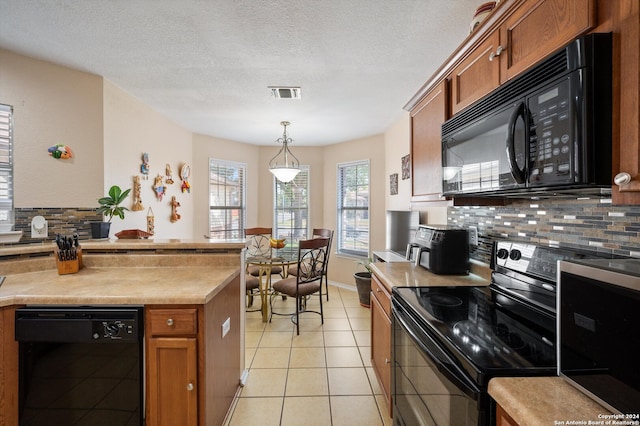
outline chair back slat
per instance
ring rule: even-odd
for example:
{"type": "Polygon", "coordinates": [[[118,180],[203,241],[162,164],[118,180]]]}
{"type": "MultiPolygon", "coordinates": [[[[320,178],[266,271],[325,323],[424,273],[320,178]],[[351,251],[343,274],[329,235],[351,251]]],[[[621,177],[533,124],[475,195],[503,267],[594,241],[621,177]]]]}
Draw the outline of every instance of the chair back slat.
{"type": "Polygon", "coordinates": [[[298,270],[298,284],[302,284],[311,282],[321,280],[326,270],[327,264],[328,249],[329,243],[329,238],[315,238],[308,240],[301,240],[299,243],[298,270]]]}

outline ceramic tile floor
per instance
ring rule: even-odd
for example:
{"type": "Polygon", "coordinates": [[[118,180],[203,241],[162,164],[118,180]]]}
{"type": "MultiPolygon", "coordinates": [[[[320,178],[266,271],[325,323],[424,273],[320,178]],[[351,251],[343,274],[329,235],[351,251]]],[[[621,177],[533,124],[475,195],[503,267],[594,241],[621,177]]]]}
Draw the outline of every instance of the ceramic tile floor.
{"type": "MultiPolygon", "coordinates": [[[[370,310],[359,305],[357,292],[329,286],[329,301],[324,300],[324,325],[321,324],[319,315],[311,313],[302,314],[300,322],[300,335],[296,335],[295,326],[288,316],[274,316],[271,323],[262,323],[259,311],[246,313],[246,366],[249,370],[247,381],[236,401],[226,424],[230,426],[261,425],[317,425],[321,426],[392,425],[386,406],[370,363],[370,310]]],[[[285,301],[277,298],[274,310],[281,312],[293,312],[294,301],[289,298],[285,301]]],[[[318,305],[317,297],[313,297],[308,303],[310,309],[318,305]]]]}

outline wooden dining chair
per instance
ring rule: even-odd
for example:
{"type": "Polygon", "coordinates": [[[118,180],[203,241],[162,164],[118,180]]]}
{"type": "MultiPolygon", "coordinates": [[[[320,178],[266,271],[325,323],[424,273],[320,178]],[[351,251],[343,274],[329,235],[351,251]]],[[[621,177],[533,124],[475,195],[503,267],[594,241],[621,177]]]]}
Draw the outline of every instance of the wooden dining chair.
{"type": "MultiPolygon", "coordinates": [[[[326,256],[327,256],[325,261],[326,265],[325,272],[323,276],[323,280],[325,284],[326,301],[330,300],[329,299],[328,284],[328,264],[334,232],[333,230],[322,228],[314,228],[312,234],[313,238],[321,237],[329,239],[329,245],[327,249],[326,256]]],[[[294,265],[288,268],[288,275],[297,275],[297,265],[294,265]]]]}
{"type": "MultiPolygon", "coordinates": [[[[270,258],[272,254],[272,248],[270,244],[270,240],[272,236],[272,228],[263,227],[245,228],[245,236],[247,249],[246,254],[247,257],[261,257],[270,258]]],[[[247,267],[247,272],[251,275],[255,277],[259,276],[260,267],[253,265],[247,267]]],[[[278,266],[271,268],[271,274],[282,274],[282,268],[278,266]]]]}
{"type": "Polygon", "coordinates": [[[274,294],[270,297],[271,313],[269,320],[271,321],[272,315],[290,315],[296,326],[297,333],[299,336],[299,321],[301,312],[311,312],[319,314],[323,325],[322,286],[322,281],[323,277],[326,272],[327,260],[327,253],[329,245],[329,238],[314,238],[312,239],[299,241],[297,269],[297,275],[293,276],[277,281],[273,285],[274,294]],[[286,295],[295,299],[295,306],[296,308],[294,313],[278,313],[273,310],[273,302],[278,294],[286,295]],[[307,297],[315,293],[319,293],[319,311],[311,310],[307,310],[307,297]]]}

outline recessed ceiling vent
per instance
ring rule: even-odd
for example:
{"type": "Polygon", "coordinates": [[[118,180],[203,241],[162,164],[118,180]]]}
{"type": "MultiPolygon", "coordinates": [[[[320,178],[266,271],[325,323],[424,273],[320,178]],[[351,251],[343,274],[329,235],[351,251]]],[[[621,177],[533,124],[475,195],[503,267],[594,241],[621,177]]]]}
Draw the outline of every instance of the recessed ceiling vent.
{"type": "Polygon", "coordinates": [[[301,91],[300,87],[281,87],[269,86],[268,88],[270,89],[274,98],[279,99],[301,99],[301,91]]]}

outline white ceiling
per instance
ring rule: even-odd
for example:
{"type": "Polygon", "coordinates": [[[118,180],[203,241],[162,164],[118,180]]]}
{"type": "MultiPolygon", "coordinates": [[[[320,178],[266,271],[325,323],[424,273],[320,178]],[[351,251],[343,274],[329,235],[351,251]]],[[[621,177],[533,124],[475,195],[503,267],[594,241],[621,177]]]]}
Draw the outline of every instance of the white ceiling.
{"type": "Polygon", "coordinates": [[[313,146],[330,144],[381,133],[402,114],[404,105],[466,36],[473,14],[481,0],[104,0],[0,0],[0,47],[25,55],[67,66],[102,76],[190,131],[227,139],[261,145],[272,144],[283,133],[279,121],[290,120],[289,134],[296,145],[313,146]],[[301,100],[275,100],[267,86],[301,86],[301,100]]]}

